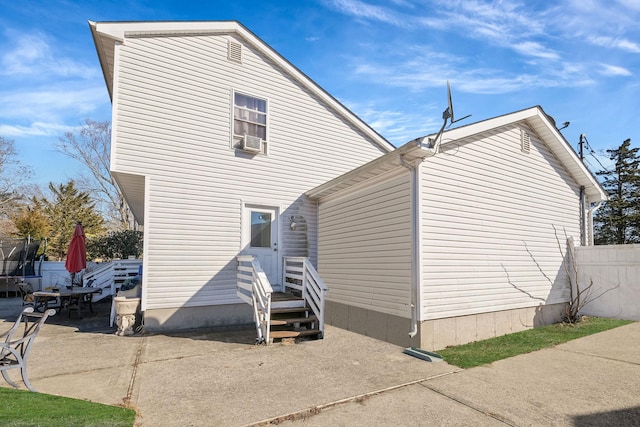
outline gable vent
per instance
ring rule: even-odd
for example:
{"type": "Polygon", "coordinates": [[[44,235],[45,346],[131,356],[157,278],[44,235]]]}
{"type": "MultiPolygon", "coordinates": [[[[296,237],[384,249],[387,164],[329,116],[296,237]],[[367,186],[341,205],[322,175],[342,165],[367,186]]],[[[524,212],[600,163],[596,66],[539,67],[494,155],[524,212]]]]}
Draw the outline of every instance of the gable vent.
{"type": "Polygon", "coordinates": [[[241,63],[242,61],[242,44],[229,40],[228,43],[228,58],[229,60],[241,63]]]}
{"type": "Polygon", "coordinates": [[[524,153],[529,153],[531,148],[530,135],[528,132],[523,129],[521,129],[521,151],[524,153]]]}

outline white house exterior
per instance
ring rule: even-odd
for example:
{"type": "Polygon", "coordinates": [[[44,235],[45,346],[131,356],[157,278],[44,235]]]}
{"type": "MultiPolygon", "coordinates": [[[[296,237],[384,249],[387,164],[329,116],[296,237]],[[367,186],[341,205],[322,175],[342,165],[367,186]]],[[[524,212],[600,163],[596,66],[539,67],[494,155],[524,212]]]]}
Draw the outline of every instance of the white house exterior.
{"type": "Polygon", "coordinates": [[[89,22],[113,106],[111,170],[144,232],[142,311],[148,330],[246,324],[260,317],[237,296],[244,255],[255,256],[275,291],[284,288],[283,258],[308,257],[329,287],[326,322],[394,343],[434,350],[559,320],[568,295],[562,255],[566,235],[589,242],[591,231],[591,207],[606,199],[606,194],[539,106],[446,131],[438,147],[430,137],[419,138],[399,148],[393,146],[238,22],[89,22]]]}
{"type": "Polygon", "coordinates": [[[606,199],[606,193],[584,166],[550,119],[539,106],[444,132],[440,148],[436,151],[429,137],[417,139],[359,168],[307,192],[308,197],[319,202],[319,239],[318,270],[329,287],[326,319],[328,323],[398,344],[437,350],[446,346],[478,340],[560,320],[569,293],[560,247],[565,250],[565,234],[579,240],[582,233],[590,233],[591,221],[581,227],[581,205],[586,218],[590,217],[589,207],[606,199]]]}
{"type": "Polygon", "coordinates": [[[111,170],[144,231],[144,249],[142,309],[146,328],[179,328],[250,323],[252,312],[236,295],[236,255],[256,255],[273,285],[281,284],[283,256],[309,257],[314,264],[317,257],[317,204],[304,196],[305,192],[392,150],[393,146],[238,22],[89,22],[113,107],[111,170]],[[251,242],[251,229],[269,224],[270,230],[262,241],[251,242]]]}

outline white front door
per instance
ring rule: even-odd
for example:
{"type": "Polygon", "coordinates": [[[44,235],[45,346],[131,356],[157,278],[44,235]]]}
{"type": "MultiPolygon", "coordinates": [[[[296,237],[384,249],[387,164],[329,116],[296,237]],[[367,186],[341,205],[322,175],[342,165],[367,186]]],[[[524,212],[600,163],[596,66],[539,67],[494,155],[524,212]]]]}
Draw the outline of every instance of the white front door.
{"type": "Polygon", "coordinates": [[[270,207],[254,205],[245,205],[243,220],[243,252],[248,255],[252,255],[256,257],[267,276],[272,286],[279,284],[281,280],[279,278],[279,257],[278,238],[279,232],[278,225],[279,209],[274,207],[270,207]]]}

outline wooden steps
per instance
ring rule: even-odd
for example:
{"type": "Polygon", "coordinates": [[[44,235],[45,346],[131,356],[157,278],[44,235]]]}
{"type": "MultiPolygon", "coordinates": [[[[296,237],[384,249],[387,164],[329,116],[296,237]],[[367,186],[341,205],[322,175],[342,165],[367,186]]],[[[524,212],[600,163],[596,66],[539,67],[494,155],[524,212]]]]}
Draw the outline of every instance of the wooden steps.
{"type": "Polygon", "coordinates": [[[314,315],[307,317],[292,318],[274,319],[271,320],[271,326],[280,326],[293,324],[300,323],[311,323],[317,321],[317,317],[314,315]]]}
{"type": "Polygon", "coordinates": [[[318,335],[321,331],[313,329],[311,330],[295,330],[271,331],[269,336],[273,339],[296,338],[307,336],[318,335]]]}
{"type": "Polygon", "coordinates": [[[271,307],[271,314],[285,314],[298,313],[307,311],[307,306],[302,306],[304,307],[297,307],[275,308],[271,307]]]}
{"type": "Polygon", "coordinates": [[[270,333],[270,339],[275,340],[290,338],[321,338],[321,332],[318,328],[318,318],[315,316],[302,298],[289,294],[278,292],[272,294],[271,318],[270,321],[271,328],[270,333]]]}

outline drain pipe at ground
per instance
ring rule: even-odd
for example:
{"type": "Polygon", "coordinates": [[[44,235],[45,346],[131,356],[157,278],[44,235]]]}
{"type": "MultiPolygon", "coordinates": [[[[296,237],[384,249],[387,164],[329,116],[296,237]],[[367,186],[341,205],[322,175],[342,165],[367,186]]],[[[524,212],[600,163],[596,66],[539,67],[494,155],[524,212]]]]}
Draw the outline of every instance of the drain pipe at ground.
{"type": "Polygon", "coordinates": [[[418,295],[419,289],[418,285],[420,278],[420,244],[419,246],[420,237],[418,234],[420,229],[419,222],[420,217],[419,213],[420,209],[420,176],[419,172],[420,168],[420,163],[425,160],[420,158],[420,161],[413,164],[406,162],[402,154],[398,158],[401,165],[408,169],[411,175],[411,180],[412,222],[411,226],[412,246],[412,261],[411,294],[411,329],[409,333],[410,338],[415,337],[418,331],[418,315],[420,296],[418,295]]]}

